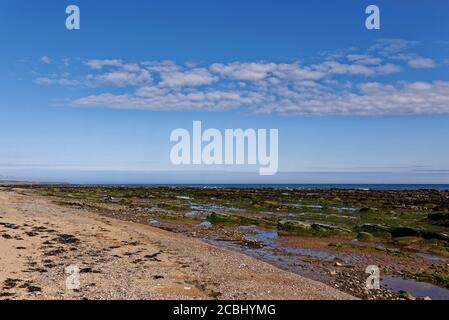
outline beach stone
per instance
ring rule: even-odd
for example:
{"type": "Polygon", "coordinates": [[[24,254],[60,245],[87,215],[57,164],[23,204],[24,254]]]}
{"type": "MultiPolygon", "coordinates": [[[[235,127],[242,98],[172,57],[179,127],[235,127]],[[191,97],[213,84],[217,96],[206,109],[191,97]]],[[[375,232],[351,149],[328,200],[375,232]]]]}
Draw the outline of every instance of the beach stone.
{"type": "Polygon", "coordinates": [[[199,225],[198,223],[198,227],[208,229],[212,227],[213,226],[211,222],[207,221],[205,221],[201,222],[199,225]]]}
{"type": "Polygon", "coordinates": [[[155,219],[149,219],[148,218],[147,223],[151,225],[155,225],[159,224],[159,221],[155,219]]]}
{"type": "Polygon", "coordinates": [[[408,293],[404,291],[400,291],[399,293],[401,298],[408,300],[416,300],[416,297],[415,297],[409,293],[408,293]]]}

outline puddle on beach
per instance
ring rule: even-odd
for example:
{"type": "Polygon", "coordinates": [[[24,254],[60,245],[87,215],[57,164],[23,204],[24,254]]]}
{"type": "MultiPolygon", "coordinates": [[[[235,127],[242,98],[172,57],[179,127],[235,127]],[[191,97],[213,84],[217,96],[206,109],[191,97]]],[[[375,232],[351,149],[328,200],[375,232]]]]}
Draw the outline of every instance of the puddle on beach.
{"type": "Polygon", "coordinates": [[[439,256],[433,254],[417,252],[416,255],[421,257],[427,260],[438,262],[449,262],[449,258],[447,258],[439,256]]]}
{"type": "Polygon", "coordinates": [[[296,208],[300,208],[317,209],[319,210],[324,209],[329,209],[336,210],[339,212],[345,212],[343,211],[352,212],[359,212],[360,210],[359,208],[349,207],[340,207],[332,206],[314,205],[310,205],[299,203],[286,203],[282,204],[284,205],[296,208]]]}
{"type": "Polygon", "coordinates": [[[186,213],[185,212],[184,216],[189,217],[206,217],[212,214],[210,213],[212,212],[204,211],[191,211],[186,213]]]}
{"type": "Polygon", "coordinates": [[[359,208],[347,207],[331,207],[331,208],[341,212],[344,211],[355,212],[359,212],[360,210],[359,208]]]}
{"type": "Polygon", "coordinates": [[[329,218],[329,217],[341,219],[360,219],[360,217],[358,216],[352,216],[337,214],[316,213],[307,212],[304,212],[302,213],[290,213],[289,216],[293,217],[297,216],[306,217],[311,217],[309,218],[318,217],[329,218]]]}
{"type": "Polygon", "coordinates": [[[449,290],[429,283],[417,281],[413,279],[400,277],[401,276],[385,276],[381,278],[381,283],[390,290],[395,292],[404,291],[416,297],[424,297],[428,296],[433,300],[449,300],[449,290]]]}
{"type": "Polygon", "coordinates": [[[264,229],[254,226],[241,226],[236,229],[244,232],[248,232],[245,236],[246,239],[251,241],[255,241],[261,243],[266,247],[272,248],[276,247],[276,241],[278,238],[278,234],[276,230],[268,230],[264,229]]]}
{"type": "Polygon", "coordinates": [[[318,209],[323,209],[324,207],[325,206],[317,205],[309,205],[298,203],[284,203],[283,205],[292,207],[297,208],[301,208],[318,209]]]}
{"type": "Polygon", "coordinates": [[[338,255],[334,255],[328,252],[320,250],[316,250],[307,248],[286,248],[282,250],[289,254],[300,255],[312,257],[317,258],[323,260],[330,261],[338,257],[336,256],[338,255]]]}
{"type": "Polygon", "coordinates": [[[189,203],[190,206],[193,211],[207,211],[211,212],[218,211],[222,212],[227,211],[231,211],[235,212],[242,211],[244,210],[238,208],[232,207],[228,207],[216,204],[205,204],[189,203]]]}
{"type": "Polygon", "coordinates": [[[331,261],[337,259],[346,263],[353,263],[358,262],[364,258],[360,256],[340,253],[331,253],[324,250],[320,250],[305,248],[283,246],[278,240],[280,238],[276,230],[265,229],[255,226],[240,226],[235,229],[245,233],[245,239],[251,241],[255,241],[264,245],[259,248],[247,247],[238,242],[227,241],[223,241],[219,239],[204,239],[209,242],[230,249],[242,252],[251,256],[257,257],[263,260],[268,261],[282,268],[319,280],[319,275],[310,272],[317,266],[310,264],[309,258],[314,258],[323,261],[331,261]]]}

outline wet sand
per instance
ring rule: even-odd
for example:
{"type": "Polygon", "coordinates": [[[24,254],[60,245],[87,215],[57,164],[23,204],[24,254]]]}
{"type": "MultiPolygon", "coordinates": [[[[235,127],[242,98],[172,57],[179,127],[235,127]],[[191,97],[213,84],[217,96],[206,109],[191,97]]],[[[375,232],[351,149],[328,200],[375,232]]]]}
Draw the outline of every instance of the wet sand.
{"type": "Polygon", "coordinates": [[[58,206],[47,199],[23,189],[12,189],[0,188],[0,299],[232,299],[353,299],[353,297],[326,285],[277,268],[269,264],[242,254],[213,246],[199,240],[137,223],[123,221],[99,215],[85,209],[77,209],[58,206]],[[73,263],[81,269],[80,277],[81,285],[80,290],[67,290],[65,268],[73,263]]]}

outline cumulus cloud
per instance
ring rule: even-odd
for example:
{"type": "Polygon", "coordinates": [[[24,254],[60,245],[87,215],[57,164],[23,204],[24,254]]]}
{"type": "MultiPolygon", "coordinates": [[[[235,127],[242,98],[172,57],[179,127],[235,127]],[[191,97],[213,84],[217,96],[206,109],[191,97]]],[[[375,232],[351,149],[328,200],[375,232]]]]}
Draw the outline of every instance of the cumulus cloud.
{"type": "Polygon", "coordinates": [[[254,81],[261,80],[267,77],[268,73],[274,71],[277,65],[273,63],[258,63],[250,62],[252,63],[232,62],[234,63],[226,64],[218,63],[212,64],[210,68],[213,72],[221,74],[233,79],[254,81]]]}
{"type": "Polygon", "coordinates": [[[244,104],[250,105],[258,102],[256,94],[248,94],[237,92],[230,92],[215,90],[204,92],[195,90],[189,91],[174,90],[152,86],[140,88],[132,94],[117,95],[108,93],[97,95],[93,95],[72,101],[72,105],[77,106],[97,106],[115,108],[124,108],[154,110],[192,110],[223,111],[233,109],[240,107],[244,104]]]}
{"type": "Polygon", "coordinates": [[[338,61],[328,60],[322,63],[303,67],[299,62],[289,63],[271,63],[261,62],[243,63],[235,62],[226,64],[218,63],[212,64],[210,68],[212,72],[218,73],[230,79],[245,81],[259,81],[269,79],[272,81],[276,78],[282,80],[294,81],[313,80],[319,80],[336,74],[345,75],[355,75],[370,76],[391,73],[400,71],[400,68],[390,64],[367,65],[357,61],[354,63],[342,63],[338,61]]]}
{"type": "Polygon", "coordinates": [[[409,58],[408,63],[409,65],[414,68],[435,68],[436,66],[435,62],[432,59],[428,58],[419,57],[415,57],[410,59],[409,58]]]}
{"type": "Polygon", "coordinates": [[[238,61],[203,64],[188,63],[180,64],[173,61],[151,61],[131,62],[115,59],[93,59],[83,63],[90,68],[88,73],[72,77],[67,74],[42,76],[35,79],[35,83],[42,85],[84,86],[86,91],[92,90],[82,96],[69,100],[69,105],[81,107],[129,108],[151,110],[197,110],[218,111],[245,108],[255,113],[289,115],[351,115],[364,116],[418,114],[436,114],[449,113],[449,82],[439,81],[429,81],[425,82],[414,80],[392,82],[387,75],[400,72],[405,69],[436,68],[435,60],[409,51],[420,43],[398,39],[381,39],[367,50],[363,51],[354,48],[326,55],[319,60],[313,59],[314,63],[261,61],[238,61]]]}
{"type": "Polygon", "coordinates": [[[368,51],[374,51],[383,56],[389,59],[394,60],[402,60],[406,62],[410,67],[418,69],[427,68],[435,68],[436,64],[433,59],[421,56],[415,53],[408,52],[410,49],[419,45],[419,42],[400,39],[379,39],[368,51]]]}
{"type": "Polygon", "coordinates": [[[118,87],[127,86],[134,86],[147,83],[151,81],[151,76],[149,72],[140,68],[135,70],[130,71],[125,69],[121,70],[113,71],[98,75],[90,75],[86,78],[88,79],[91,86],[99,86],[103,84],[107,85],[120,86],[118,87]]]}
{"type": "Polygon", "coordinates": [[[433,59],[420,56],[414,53],[403,53],[392,56],[391,55],[391,59],[396,60],[400,60],[404,61],[411,67],[417,69],[431,68],[435,68],[436,64],[433,59]]]}
{"type": "Polygon", "coordinates": [[[298,63],[287,64],[283,63],[284,64],[278,64],[276,70],[272,73],[280,79],[284,79],[290,81],[316,80],[323,79],[327,74],[323,71],[317,70],[311,67],[303,67],[298,63]]]}
{"type": "Polygon", "coordinates": [[[436,81],[434,82],[401,82],[388,85],[376,82],[370,82],[357,85],[355,91],[337,91],[321,86],[308,86],[291,88],[286,86],[276,86],[267,91],[225,91],[213,90],[204,92],[196,90],[185,91],[155,86],[149,86],[140,88],[132,94],[116,95],[109,93],[89,96],[71,101],[74,106],[98,106],[116,108],[129,108],[153,110],[194,110],[223,111],[243,107],[247,107],[255,113],[270,114],[315,116],[342,115],[372,116],[391,115],[449,114],[449,82],[436,81]]]}
{"type": "Polygon", "coordinates": [[[383,55],[389,55],[398,53],[403,52],[416,46],[420,43],[419,42],[406,40],[402,39],[378,39],[374,45],[369,48],[369,51],[373,51],[379,53],[383,55]]]}
{"type": "Polygon", "coordinates": [[[374,57],[370,55],[364,54],[350,54],[346,56],[347,60],[351,62],[357,62],[358,64],[367,65],[377,65],[381,63],[382,61],[382,59],[378,57],[374,57]]]}
{"type": "Polygon", "coordinates": [[[281,99],[275,104],[252,108],[256,113],[266,113],[270,114],[274,113],[288,115],[350,115],[367,116],[398,115],[443,114],[449,113],[449,82],[439,81],[429,83],[423,82],[402,82],[388,85],[375,82],[359,84],[356,91],[330,92],[323,91],[311,93],[309,92],[290,92],[281,99]]]}
{"type": "Polygon", "coordinates": [[[122,61],[121,60],[113,59],[104,59],[102,60],[98,59],[94,59],[86,62],[84,63],[88,66],[93,69],[98,70],[102,69],[103,67],[112,66],[120,66],[122,65],[122,61]]]}
{"type": "Polygon", "coordinates": [[[51,64],[52,60],[51,58],[47,56],[44,56],[40,58],[40,61],[43,63],[47,64],[51,64]]]}
{"type": "Polygon", "coordinates": [[[218,78],[212,75],[207,69],[201,68],[198,68],[186,71],[181,71],[161,72],[161,78],[162,80],[161,85],[174,87],[179,86],[190,86],[209,85],[218,80],[218,78]]]}
{"type": "Polygon", "coordinates": [[[369,66],[362,64],[358,63],[350,64],[345,64],[335,61],[327,61],[319,65],[315,66],[316,70],[323,72],[327,74],[356,75],[371,76],[375,75],[392,73],[399,72],[400,68],[392,64],[388,64],[373,66],[369,66]]]}
{"type": "Polygon", "coordinates": [[[34,81],[36,84],[43,85],[51,85],[70,86],[77,86],[80,84],[79,81],[73,79],[69,79],[65,77],[59,77],[55,76],[57,77],[40,77],[35,79],[34,81]]]}

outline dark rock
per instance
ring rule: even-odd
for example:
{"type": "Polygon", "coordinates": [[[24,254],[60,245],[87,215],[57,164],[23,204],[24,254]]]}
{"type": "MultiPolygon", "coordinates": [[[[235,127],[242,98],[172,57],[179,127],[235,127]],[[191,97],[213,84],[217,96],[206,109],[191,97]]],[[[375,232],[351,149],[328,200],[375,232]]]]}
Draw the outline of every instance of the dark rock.
{"type": "Polygon", "coordinates": [[[365,224],[361,226],[361,230],[366,232],[373,233],[386,233],[390,234],[393,229],[392,227],[382,225],[372,224],[365,224]]]}
{"type": "Polygon", "coordinates": [[[391,232],[392,237],[417,237],[421,236],[421,234],[420,230],[414,228],[408,227],[396,227],[398,228],[394,228],[391,232]]]}
{"type": "Polygon", "coordinates": [[[425,239],[435,239],[447,242],[449,242],[449,235],[444,233],[440,233],[427,230],[421,230],[421,237],[423,237],[425,239]]]}
{"type": "Polygon", "coordinates": [[[61,234],[56,238],[52,240],[64,244],[75,244],[80,242],[80,240],[74,236],[73,235],[65,234],[61,234]]]}
{"type": "Polygon", "coordinates": [[[449,221],[449,213],[429,213],[428,216],[428,220],[431,221],[449,221]]]}

